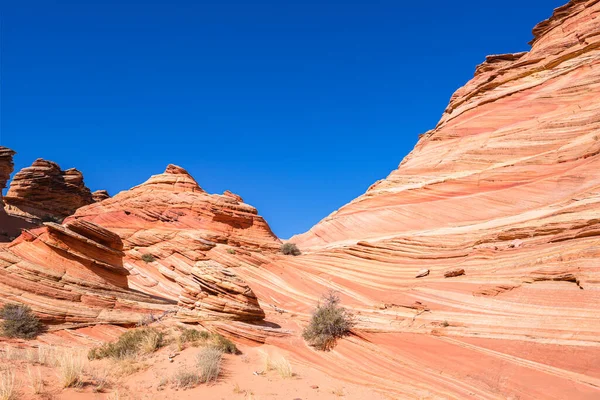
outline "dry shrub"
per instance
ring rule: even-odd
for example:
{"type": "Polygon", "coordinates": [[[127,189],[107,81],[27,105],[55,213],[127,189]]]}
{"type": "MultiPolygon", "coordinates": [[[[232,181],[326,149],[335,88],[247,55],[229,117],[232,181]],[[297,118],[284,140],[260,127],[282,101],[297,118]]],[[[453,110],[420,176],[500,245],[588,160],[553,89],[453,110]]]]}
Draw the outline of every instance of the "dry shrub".
{"type": "Polygon", "coordinates": [[[194,371],[190,371],[186,369],[180,369],[173,377],[173,382],[175,386],[180,389],[189,389],[195,387],[200,382],[200,378],[198,374],[194,371]]]}
{"type": "Polygon", "coordinates": [[[351,329],[354,325],[354,316],[348,311],[340,306],[340,299],[333,291],[324,296],[323,303],[318,304],[316,309],[313,313],[310,323],[303,331],[303,338],[312,346],[319,350],[327,351],[332,349],[338,339],[350,334],[351,329]]]}
{"type": "Polygon", "coordinates": [[[296,244],[287,242],[289,243],[287,243],[283,244],[280,249],[281,253],[285,255],[288,255],[297,256],[301,254],[301,252],[298,248],[296,244]]]}
{"type": "Polygon", "coordinates": [[[32,339],[36,337],[42,332],[43,326],[39,320],[28,306],[20,304],[5,304],[0,310],[0,318],[4,321],[1,323],[2,333],[3,336],[13,338],[32,339]]]}
{"type": "Polygon", "coordinates": [[[201,382],[206,383],[213,381],[216,381],[219,375],[223,352],[219,349],[214,347],[207,347],[202,349],[197,356],[197,364],[200,374],[200,378],[201,382]]]}
{"type": "Polygon", "coordinates": [[[116,342],[104,344],[103,346],[91,349],[88,354],[88,358],[91,360],[107,358],[111,358],[116,360],[120,360],[128,358],[133,358],[140,354],[146,354],[154,352],[164,345],[164,334],[153,328],[142,328],[125,332],[116,342]]]}

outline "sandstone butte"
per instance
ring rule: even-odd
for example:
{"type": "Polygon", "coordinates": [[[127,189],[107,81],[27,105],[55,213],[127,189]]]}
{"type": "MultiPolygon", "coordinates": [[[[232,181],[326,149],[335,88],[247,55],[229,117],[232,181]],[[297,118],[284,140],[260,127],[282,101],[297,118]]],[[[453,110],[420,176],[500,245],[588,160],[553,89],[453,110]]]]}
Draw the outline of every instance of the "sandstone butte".
{"type": "Polygon", "coordinates": [[[82,173],[76,169],[61,170],[58,164],[42,159],[37,159],[31,166],[23,169],[14,176],[4,200],[7,213],[25,220],[34,224],[39,224],[44,221],[61,221],[66,217],[72,214],[79,208],[95,202],[90,189],[85,186],[82,173]]]}
{"type": "MultiPolygon", "coordinates": [[[[310,366],[334,378],[353,382],[385,393],[392,398],[489,399],[597,399],[600,395],[600,230],[600,102],[600,1],[573,0],[535,27],[530,52],[490,56],[476,70],[474,78],[454,94],[438,125],[421,137],[416,147],[387,178],[372,185],[366,193],[321,221],[307,233],[291,238],[304,253],[294,258],[276,253],[281,244],[256,210],[230,191],[218,196],[206,193],[184,169],[170,164],[165,172],[130,190],[79,209],[61,225],[53,223],[26,231],[14,241],[0,247],[0,302],[16,301],[28,304],[56,329],[98,324],[132,324],[147,313],[170,315],[182,321],[207,324],[230,336],[267,343],[287,351],[296,363],[310,366]],[[330,352],[314,352],[299,336],[319,298],[333,288],[357,317],[354,332],[330,352]]],[[[8,149],[0,152],[0,183],[11,165],[8,149]]]]}

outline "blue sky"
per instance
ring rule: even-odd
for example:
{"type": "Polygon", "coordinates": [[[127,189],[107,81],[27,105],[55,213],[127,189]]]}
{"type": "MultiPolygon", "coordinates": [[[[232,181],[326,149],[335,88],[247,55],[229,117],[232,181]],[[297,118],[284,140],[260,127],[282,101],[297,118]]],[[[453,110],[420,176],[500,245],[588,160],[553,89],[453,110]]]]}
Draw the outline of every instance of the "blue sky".
{"type": "Polygon", "coordinates": [[[284,238],[305,231],[331,212],[361,194],[376,180],[386,177],[412,149],[419,134],[435,127],[452,93],[472,77],[475,67],[486,55],[527,50],[533,26],[567,0],[505,0],[501,2],[461,1],[283,1],[139,1],[123,0],[21,1],[5,2],[2,7],[1,57],[2,75],[0,144],[17,150],[16,169],[30,165],[38,156],[58,162],[64,168],[76,167],[82,171],[91,190],[106,189],[113,195],[140,183],[172,162],[186,168],[206,191],[220,193],[227,189],[239,194],[266,218],[277,235],[284,238]]]}

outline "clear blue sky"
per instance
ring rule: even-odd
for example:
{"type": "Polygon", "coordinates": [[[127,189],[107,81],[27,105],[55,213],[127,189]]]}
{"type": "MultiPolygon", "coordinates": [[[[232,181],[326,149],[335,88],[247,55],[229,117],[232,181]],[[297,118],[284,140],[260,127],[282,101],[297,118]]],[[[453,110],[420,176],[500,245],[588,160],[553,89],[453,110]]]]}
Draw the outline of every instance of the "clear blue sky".
{"type": "Polygon", "coordinates": [[[54,160],[64,168],[80,168],[90,189],[107,189],[112,195],[145,181],[150,175],[162,172],[172,162],[188,169],[206,191],[220,193],[229,188],[258,209],[281,238],[301,233],[387,175],[415,145],[418,135],[435,126],[452,93],[472,77],[476,65],[488,54],[527,50],[532,27],[568,0],[440,1],[348,1],[318,0],[215,1],[56,0],[21,0],[2,3],[2,107],[0,144],[17,150],[16,169],[27,166],[38,157],[54,160]]]}

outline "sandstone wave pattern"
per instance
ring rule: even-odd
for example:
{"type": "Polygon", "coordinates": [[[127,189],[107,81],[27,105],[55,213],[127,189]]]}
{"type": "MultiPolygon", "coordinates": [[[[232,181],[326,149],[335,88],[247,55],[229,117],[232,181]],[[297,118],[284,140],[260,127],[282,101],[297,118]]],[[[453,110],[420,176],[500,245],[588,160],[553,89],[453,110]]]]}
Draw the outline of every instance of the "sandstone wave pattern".
{"type": "Polygon", "coordinates": [[[298,332],[303,323],[292,322],[286,315],[300,315],[306,321],[320,294],[333,287],[358,314],[357,338],[342,343],[335,352],[324,354],[303,351],[292,339],[285,343],[301,357],[335,375],[381,388],[402,398],[593,399],[600,396],[600,126],[600,1],[571,1],[535,28],[530,52],[491,56],[477,68],[474,78],[454,94],[437,127],[423,135],[416,146],[395,171],[358,198],[327,217],[308,232],[290,239],[305,252],[301,257],[282,257],[258,270],[246,268],[243,275],[258,296],[281,310],[266,316],[298,332]]]}

